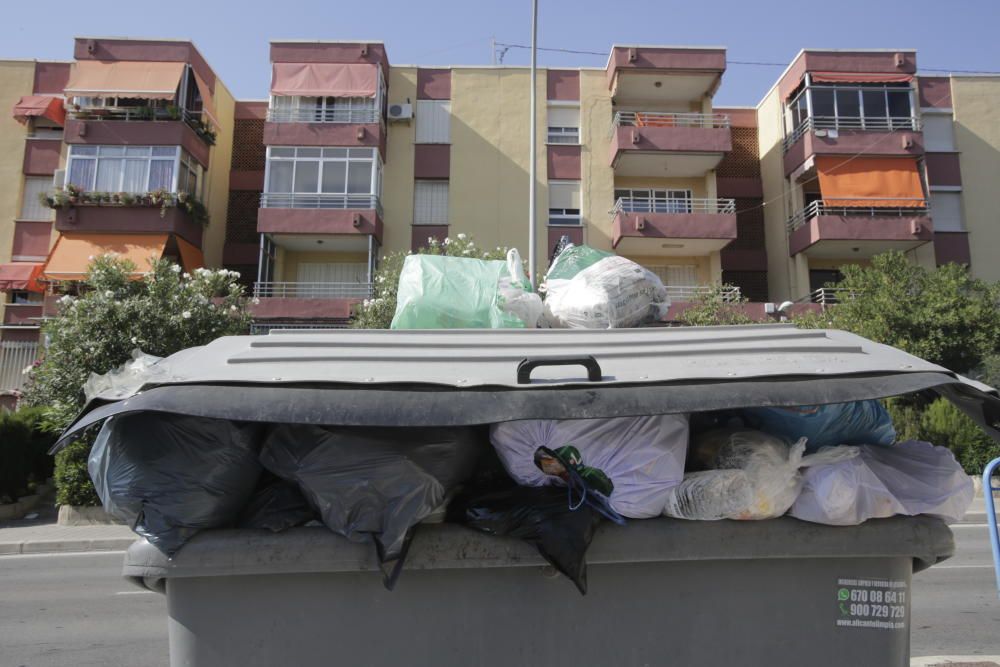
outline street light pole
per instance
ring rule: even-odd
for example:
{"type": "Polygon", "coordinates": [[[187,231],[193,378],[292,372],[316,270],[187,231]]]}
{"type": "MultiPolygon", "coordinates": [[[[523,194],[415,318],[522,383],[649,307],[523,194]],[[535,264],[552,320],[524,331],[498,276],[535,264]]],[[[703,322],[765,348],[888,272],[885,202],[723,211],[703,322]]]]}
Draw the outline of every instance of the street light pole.
{"type": "Polygon", "coordinates": [[[538,4],[537,0],[532,0],[531,49],[530,80],[530,122],[529,219],[528,276],[532,286],[537,286],[536,279],[537,251],[536,245],[537,227],[536,202],[537,158],[536,154],[537,146],[536,84],[537,74],[537,26],[538,4]]]}

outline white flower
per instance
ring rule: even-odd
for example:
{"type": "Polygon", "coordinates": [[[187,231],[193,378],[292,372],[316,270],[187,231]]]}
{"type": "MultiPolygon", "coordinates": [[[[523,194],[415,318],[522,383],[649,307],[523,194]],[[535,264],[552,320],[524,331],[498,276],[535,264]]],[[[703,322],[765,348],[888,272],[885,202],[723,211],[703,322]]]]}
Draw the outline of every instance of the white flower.
{"type": "Polygon", "coordinates": [[[186,279],[186,280],[191,278],[191,276],[190,274],[185,272],[183,275],[183,278],[186,279]]]}
{"type": "Polygon", "coordinates": [[[459,233],[457,236],[457,239],[462,241],[466,240],[467,236],[463,233],[459,233]]]}
{"type": "Polygon", "coordinates": [[[111,298],[114,296],[114,292],[111,290],[106,290],[105,295],[107,298],[111,298]]]}
{"type": "Polygon", "coordinates": [[[191,312],[186,310],[181,313],[182,318],[185,319],[190,319],[191,317],[191,312]]]}
{"type": "Polygon", "coordinates": [[[64,306],[72,304],[74,300],[70,295],[63,295],[58,301],[58,303],[64,306]]]}
{"type": "Polygon", "coordinates": [[[434,244],[436,241],[434,237],[430,237],[430,235],[427,239],[427,242],[430,244],[434,244]]]}
{"type": "Polygon", "coordinates": [[[260,303],[260,299],[256,297],[254,297],[251,302],[252,302],[253,305],[259,305],[260,303]]]}
{"type": "Polygon", "coordinates": [[[170,267],[172,271],[176,273],[180,273],[182,269],[181,269],[180,265],[174,264],[170,267]]]}
{"type": "Polygon", "coordinates": [[[32,365],[28,365],[21,371],[22,375],[27,375],[31,372],[33,367],[32,365]]]}
{"type": "Polygon", "coordinates": [[[449,237],[445,237],[444,242],[443,240],[444,245],[448,245],[451,243],[451,239],[449,237]]]}
{"type": "Polygon", "coordinates": [[[135,345],[138,341],[137,337],[133,336],[132,338],[131,336],[131,342],[135,345]]]}
{"type": "Polygon", "coordinates": [[[91,262],[95,259],[94,255],[89,255],[88,257],[88,261],[91,262]]]}
{"type": "Polygon", "coordinates": [[[237,311],[237,307],[235,305],[231,305],[230,307],[230,311],[234,312],[237,311]]]}

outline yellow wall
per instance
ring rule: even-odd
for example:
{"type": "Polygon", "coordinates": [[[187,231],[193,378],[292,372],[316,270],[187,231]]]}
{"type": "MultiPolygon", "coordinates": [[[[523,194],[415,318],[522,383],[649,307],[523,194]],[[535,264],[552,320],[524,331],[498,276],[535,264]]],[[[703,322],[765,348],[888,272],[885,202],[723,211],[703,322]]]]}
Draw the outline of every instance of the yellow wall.
{"type": "Polygon", "coordinates": [[[614,203],[613,197],[615,181],[613,169],[609,165],[610,139],[608,128],[612,118],[612,106],[605,71],[583,70],[580,74],[581,104],[581,212],[585,226],[585,240],[589,245],[607,251],[611,251],[612,231],[612,217],[608,214],[614,203]]]}
{"type": "Polygon", "coordinates": [[[697,279],[700,284],[708,284],[720,281],[721,276],[713,276],[713,272],[710,257],[706,256],[649,256],[627,255],[627,258],[645,267],[658,267],[692,265],[697,266],[697,279]]]}
{"type": "Polygon", "coordinates": [[[1000,245],[1000,209],[997,198],[1000,173],[1000,77],[952,77],[952,93],[956,147],[960,154],[964,222],[969,235],[972,271],[975,276],[990,281],[1000,281],[1000,263],[996,260],[1000,245]]]}
{"type": "MultiPolygon", "coordinates": [[[[529,135],[529,71],[525,69],[503,68],[461,68],[452,70],[451,93],[451,155],[449,201],[449,233],[453,235],[462,232],[471,235],[482,248],[506,245],[518,248],[526,260],[528,252],[529,135]]],[[[546,72],[540,69],[536,85],[537,107],[537,162],[538,270],[543,271],[547,264],[546,247],[547,184],[545,163],[546,72]]]]}
{"type": "Polygon", "coordinates": [[[206,265],[210,267],[222,267],[222,262],[229,193],[229,178],[231,166],[235,117],[235,100],[221,80],[216,78],[214,99],[216,118],[218,122],[216,144],[211,147],[209,165],[206,175],[207,195],[205,203],[210,217],[210,222],[203,235],[202,248],[206,265]]]}
{"type": "MultiPolygon", "coordinates": [[[[384,222],[382,249],[383,253],[409,250],[411,246],[411,229],[413,218],[414,164],[414,147],[416,120],[407,123],[389,123],[387,133],[387,153],[383,171],[383,186],[382,199],[384,222]]],[[[416,107],[416,67],[401,68],[393,67],[390,71],[388,91],[390,104],[405,103],[409,100],[416,107]]]]}
{"type": "Polygon", "coordinates": [[[784,174],[782,145],[782,119],[781,100],[775,87],[761,102],[757,110],[759,149],[764,200],[765,244],[768,261],[768,285],[770,301],[778,302],[801,297],[808,293],[808,273],[802,269],[806,264],[804,259],[790,261],[786,231],[786,222],[789,215],[784,174]]]}

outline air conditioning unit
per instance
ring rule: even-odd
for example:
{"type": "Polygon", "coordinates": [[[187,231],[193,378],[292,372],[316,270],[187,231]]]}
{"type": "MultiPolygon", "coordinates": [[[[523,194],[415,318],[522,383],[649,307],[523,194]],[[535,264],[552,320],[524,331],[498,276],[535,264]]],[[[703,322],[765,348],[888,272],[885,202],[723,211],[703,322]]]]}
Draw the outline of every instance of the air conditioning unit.
{"type": "Polygon", "coordinates": [[[59,190],[64,189],[65,183],[66,169],[59,169],[54,171],[53,180],[53,189],[59,190]]]}
{"type": "Polygon", "coordinates": [[[413,116],[412,104],[408,103],[403,104],[390,104],[388,108],[388,120],[391,122],[399,122],[404,121],[409,122],[413,116]]]}

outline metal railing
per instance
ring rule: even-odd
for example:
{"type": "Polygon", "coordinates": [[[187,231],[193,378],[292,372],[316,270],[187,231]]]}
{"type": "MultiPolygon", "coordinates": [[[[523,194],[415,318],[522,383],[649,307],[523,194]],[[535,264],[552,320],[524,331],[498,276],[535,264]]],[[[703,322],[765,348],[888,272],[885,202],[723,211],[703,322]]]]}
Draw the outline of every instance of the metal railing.
{"type": "Polygon", "coordinates": [[[1000,457],[989,462],[983,471],[982,480],[983,484],[982,488],[984,498],[989,540],[993,557],[995,578],[998,592],[1000,595],[1000,532],[998,528],[995,493],[1000,492],[1000,487],[993,481],[994,473],[1000,471],[1000,457]]]}
{"type": "Polygon", "coordinates": [[[149,121],[153,120],[162,121],[183,121],[190,124],[200,120],[202,112],[196,112],[175,107],[171,108],[142,106],[138,107],[82,107],[78,109],[69,109],[68,114],[71,118],[84,120],[149,121]]]}
{"type": "Polygon", "coordinates": [[[853,290],[847,288],[831,287],[824,287],[812,291],[807,295],[796,300],[797,303],[807,303],[818,304],[824,306],[833,305],[850,298],[855,298],[859,293],[853,290]]]}
{"type": "Polygon", "coordinates": [[[672,127],[695,128],[730,128],[730,117],[724,114],[683,113],[636,111],[615,111],[610,128],[611,135],[620,127],[672,127]]]}
{"type": "Polygon", "coordinates": [[[379,215],[383,214],[379,197],[375,195],[352,194],[306,193],[265,193],[260,194],[260,208],[328,209],[375,209],[379,215]]]}
{"type": "Polygon", "coordinates": [[[321,299],[348,298],[367,299],[373,295],[373,287],[371,283],[300,282],[255,282],[253,293],[256,298],[304,298],[321,299]]]}
{"type": "Polygon", "coordinates": [[[292,109],[283,109],[269,108],[267,112],[267,121],[274,122],[321,123],[372,124],[380,122],[379,112],[374,108],[366,109],[311,109],[306,108],[292,109]]]}
{"type": "MultiPolygon", "coordinates": [[[[668,294],[672,302],[687,302],[696,301],[703,297],[712,293],[716,288],[710,285],[683,286],[665,285],[668,294]]],[[[720,295],[724,302],[738,302],[741,297],[741,292],[739,287],[728,287],[721,290],[720,295]]]]}
{"type": "Polygon", "coordinates": [[[905,217],[925,215],[929,212],[929,203],[925,199],[897,198],[888,197],[882,198],[872,198],[858,197],[856,198],[839,198],[814,201],[788,219],[787,224],[788,231],[793,231],[804,225],[806,221],[821,215],[880,218],[887,217],[905,217]],[[898,202],[899,206],[883,205],[887,202],[898,202]],[[866,201],[872,201],[872,205],[864,206],[866,201]],[[839,205],[835,202],[846,202],[839,205]],[[878,205],[873,204],[878,201],[878,205]]]}
{"type": "Polygon", "coordinates": [[[37,359],[40,345],[36,342],[2,341],[0,345],[0,391],[17,391],[22,389],[27,378],[23,371],[37,359]]]}
{"type": "Polygon", "coordinates": [[[688,214],[692,213],[711,214],[735,214],[735,200],[730,198],[713,199],[697,198],[654,198],[646,199],[621,197],[617,199],[613,208],[610,212],[612,216],[622,213],[637,213],[688,214]]]}
{"type": "Polygon", "coordinates": [[[789,135],[783,139],[783,149],[786,153],[806,132],[820,130],[832,130],[897,131],[918,131],[922,128],[919,117],[838,117],[814,116],[807,118],[789,135]]]}

